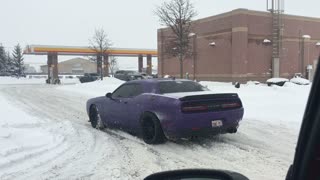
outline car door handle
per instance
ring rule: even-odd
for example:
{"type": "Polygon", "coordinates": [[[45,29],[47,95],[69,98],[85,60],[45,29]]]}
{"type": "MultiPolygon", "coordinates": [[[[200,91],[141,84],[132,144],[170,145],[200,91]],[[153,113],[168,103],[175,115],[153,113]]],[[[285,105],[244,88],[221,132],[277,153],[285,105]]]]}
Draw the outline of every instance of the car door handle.
{"type": "Polygon", "coordinates": [[[124,104],[128,104],[128,102],[126,101],[124,101],[124,104]]]}

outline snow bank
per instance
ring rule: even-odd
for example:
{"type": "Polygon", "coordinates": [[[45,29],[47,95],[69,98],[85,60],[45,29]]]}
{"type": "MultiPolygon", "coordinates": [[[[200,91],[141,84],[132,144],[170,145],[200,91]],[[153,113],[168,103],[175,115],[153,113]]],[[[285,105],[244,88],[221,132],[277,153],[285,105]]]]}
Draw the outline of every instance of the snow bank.
{"type": "Polygon", "coordinates": [[[268,79],[267,82],[268,83],[275,83],[284,82],[288,82],[289,80],[285,78],[270,78],[272,79],[268,79]]]}
{"type": "Polygon", "coordinates": [[[232,83],[230,82],[219,82],[205,81],[201,81],[200,83],[204,86],[209,87],[209,86],[213,88],[213,87],[222,86],[232,86],[232,83]]]}
{"type": "Polygon", "coordinates": [[[78,83],[74,85],[69,85],[61,86],[57,87],[58,90],[62,90],[72,92],[79,93],[83,95],[92,97],[103,96],[107,93],[110,92],[112,92],[118,87],[125,82],[118,79],[110,77],[105,77],[103,81],[100,80],[92,82],[86,83],[78,83]]]}
{"type": "Polygon", "coordinates": [[[246,84],[237,89],[230,83],[203,82],[199,82],[203,85],[205,85],[211,90],[218,93],[238,93],[242,101],[245,110],[244,121],[247,119],[257,120],[266,122],[281,126],[289,126],[295,128],[300,128],[301,121],[303,116],[306,104],[310,89],[311,85],[305,86],[299,86],[291,83],[287,83],[284,87],[275,86],[271,88],[263,84],[259,85],[246,84]]]}
{"type": "Polygon", "coordinates": [[[247,85],[257,85],[261,83],[258,81],[249,81],[248,80],[247,85]]]}
{"type": "Polygon", "coordinates": [[[299,77],[294,77],[296,78],[292,78],[290,81],[290,82],[300,85],[306,85],[310,84],[310,81],[306,79],[299,77]]]}
{"type": "MultiPolygon", "coordinates": [[[[46,79],[44,78],[18,78],[20,79],[13,77],[0,77],[0,85],[5,85],[22,84],[46,84],[46,79]]],[[[61,81],[62,84],[68,84],[77,83],[79,82],[79,78],[69,79],[62,78],[61,81]]]]}
{"type": "Polygon", "coordinates": [[[14,84],[45,84],[45,79],[35,79],[21,78],[17,79],[19,78],[9,77],[0,77],[0,84],[7,84],[5,85],[14,84]]]}

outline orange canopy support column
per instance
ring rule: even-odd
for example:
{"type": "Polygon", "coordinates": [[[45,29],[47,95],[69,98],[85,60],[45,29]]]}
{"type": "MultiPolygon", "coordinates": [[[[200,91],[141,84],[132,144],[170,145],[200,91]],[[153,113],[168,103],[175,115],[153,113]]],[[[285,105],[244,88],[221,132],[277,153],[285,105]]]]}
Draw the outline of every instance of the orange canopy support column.
{"type": "Polygon", "coordinates": [[[144,56],[140,55],[138,57],[138,72],[140,72],[141,74],[143,67],[143,57],[144,56]]]}
{"type": "Polygon", "coordinates": [[[152,57],[149,53],[147,56],[147,69],[146,73],[149,75],[153,74],[152,73],[152,57]]]}
{"type": "Polygon", "coordinates": [[[53,75],[53,79],[55,80],[59,80],[58,71],[58,57],[57,53],[54,53],[52,56],[52,63],[53,75]]]}
{"type": "Polygon", "coordinates": [[[46,82],[49,84],[60,84],[59,76],[58,63],[58,54],[56,53],[48,53],[48,58],[47,62],[48,70],[48,78],[46,82]]]}
{"type": "Polygon", "coordinates": [[[101,76],[102,68],[102,56],[101,55],[97,55],[97,60],[96,58],[97,64],[97,73],[100,77],[101,76]]]}
{"type": "Polygon", "coordinates": [[[48,53],[47,57],[48,75],[47,83],[50,84],[60,84],[59,76],[58,75],[58,54],[56,53],[48,53]]]}
{"type": "Polygon", "coordinates": [[[50,84],[53,77],[52,76],[52,71],[51,73],[52,67],[51,69],[52,61],[52,55],[48,54],[47,57],[47,67],[48,71],[47,69],[48,76],[48,80],[47,78],[46,83],[50,84]]]}
{"type": "Polygon", "coordinates": [[[102,57],[104,57],[104,62],[103,71],[104,77],[110,76],[109,75],[109,56],[110,55],[106,54],[102,57]]]}

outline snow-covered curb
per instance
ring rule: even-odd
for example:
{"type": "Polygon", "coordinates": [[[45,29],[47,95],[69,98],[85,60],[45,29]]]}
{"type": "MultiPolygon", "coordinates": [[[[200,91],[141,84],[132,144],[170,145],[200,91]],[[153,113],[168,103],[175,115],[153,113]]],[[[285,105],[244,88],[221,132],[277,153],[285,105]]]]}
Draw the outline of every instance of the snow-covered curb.
{"type": "MultiPolygon", "coordinates": [[[[22,84],[26,84],[24,85],[31,84],[46,84],[46,79],[44,78],[25,78],[5,77],[0,77],[0,85],[7,85],[22,84]]],[[[77,78],[70,79],[64,78],[62,78],[61,81],[62,84],[70,84],[79,83],[79,79],[77,78]]]]}

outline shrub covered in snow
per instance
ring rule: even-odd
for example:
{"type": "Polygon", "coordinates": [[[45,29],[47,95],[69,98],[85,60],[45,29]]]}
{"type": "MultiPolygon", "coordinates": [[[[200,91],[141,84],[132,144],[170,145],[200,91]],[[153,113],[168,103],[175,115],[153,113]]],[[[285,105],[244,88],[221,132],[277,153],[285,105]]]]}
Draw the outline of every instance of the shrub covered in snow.
{"type": "Polygon", "coordinates": [[[294,77],[296,78],[292,78],[290,81],[290,82],[300,85],[306,85],[310,84],[310,81],[306,79],[299,77],[294,77]]]}
{"type": "Polygon", "coordinates": [[[289,80],[285,78],[270,78],[272,79],[268,79],[267,82],[268,86],[275,85],[282,86],[287,82],[289,82],[289,80]]]}

